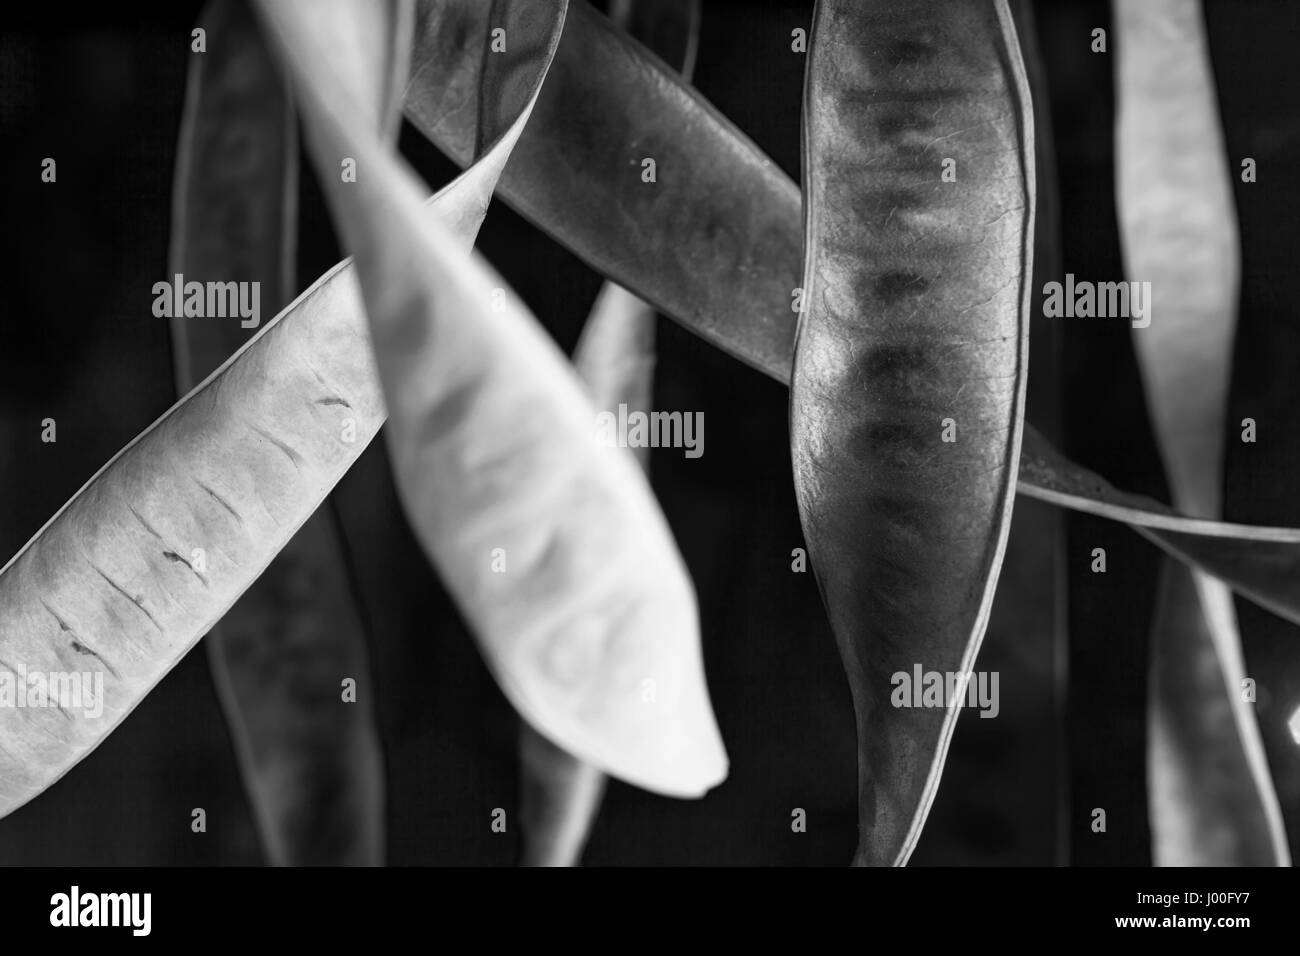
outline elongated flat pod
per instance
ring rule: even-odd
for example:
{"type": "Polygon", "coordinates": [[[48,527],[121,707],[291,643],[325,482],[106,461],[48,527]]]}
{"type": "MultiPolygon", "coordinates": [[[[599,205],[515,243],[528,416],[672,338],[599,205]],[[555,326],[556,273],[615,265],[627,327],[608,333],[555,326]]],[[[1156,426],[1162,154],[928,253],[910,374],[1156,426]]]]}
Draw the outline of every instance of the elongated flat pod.
{"type": "MultiPolygon", "coordinates": [[[[0,707],[0,816],[6,815],[48,787],[97,746],[256,579],[373,439],[386,413],[353,264],[345,260],[326,273],[214,372],[104,465],[0,571],[0,668],[6,673],[86,671],[103,679],[103,694],[84,709],[0,707]]],[[[505,157],[495,148],[426,204],[426,215],[437,216],[466,245],[472,243],[505,157]]]]}
{"type": "MultiPolygon", "coordinates": [[[[596,413],[565,357],[496,275],[420,207],[426,189],[407,166],[357,121],[353,92],[335,77],[330,49],[311,26],[315,3],[259,0],[258,10],[296,84],[318,171],[332,171],[341,155],[353,156],[368,173],[349,186],[325,191],[345,244],[355,255],[390,417],[388,439],[400,496],[417,537],[464,613],[502,690],[524,718],[564,749],[632,783],[671,795],[697,796],[725,776],[726,760],[705,684],[693,588],[648,484],[625,449],[603,447],[595,434],[596,413]]],[[[494,4],[505,38],[534,37],[533,48],[555,49],[567,4],[530,2],[494,4]]],[[[511,132],[517,138],[537,90],[511,132]]],[[[353,15],[367,16],[365,3],[355,3],[353,15]]]]}
{"type": "MultiPolygon", "coordinates": [[[[198,20],[212,47],[190,59],[177,153],[169,258],[173,269],[189,281],[258,282],[260,310],[275,316],[292,298],[296,255],[298,168],[296,122],[287,86],[272,61],[245,0],[210,0],[198,20]]],[[[183,395],[208,376],[251,338],[261,321],[239,314],[237,299],[224,317],[198,317],[172,313],[169,318],[177,385],[183,395]]]]}
{"type": "MultiPolygon", "coordinates": [[[[790,308],[800,263],[799,189],[738,130],[675,75],[674,70],[580,0],[574,0],[550,75],[498,189],[511,205],[604,274],[747,363],[777,377],[789,375],[793,323],[790,308]],[[648,157],[656,161],[656,183],[642,182],[642,162],[648,157]]],[[[490,67],[470,38],[488,6],[479,0],[423,0],[406,103],[407,117],[458,164],[465,166],[477,156],[480,72],[490,67]]]]}
{"type": "MultiPolygon", "coordinates": [[[[205,646],[266,855],[272,863],[284,865],[379,864],[383,858],[384,777],[367,676],[365,637],[334,510],[328,502],[315,512],[207,636],[205,646]],[[352,705],[340,706],[340,687],[349,678],[363,687],[352,705]]],[[[195,282],[235,282],[259,289],[259,312],[275,314],[293,298],[295,258],[298,160],[296,122],[285,81],[272,61],[246,0],[212,0],[199,19],[208,41],[205,53],[192,55],[179,140],[169,270],[195,282]]],[[[171,315],[178,392],[185,394],[245,343],[258,323],[232,311],[227,317],[171,315]]],[[[400,97],[389,83],[381,124],[394,134],[400,97]]]]}
{"type": "MultiPolygon", "coordinates": [[[[520,812],[523,819],[523,865],[569,866],[578,864],[604,791],[604,775],[597,769],[545,740],[525,722],[520,728],[521,780],[520,812]]],[[[606,280],[597,296],[573,355],[574,366],[599,411],[617,414],[618,405],[650,411],[653,392],[657,314],[650,305],[616,284],[606,280]]],[[[700,0],[617,0],[610,8],[610,19],[670,63],[680,64],[683,76],[690,78],[697,50],[700,19],[700,0]]],[[[642,470],[648,474],[650,449],[642,446],[632,450],[642,470]]]]}
{"type": "MultiPolygon", "coordinates": [[[[1116,135],[1117,203],[1126,278],[1147,288],[1147,325],[1133,328],[1134,347],[1174,503],[1187,514],[1220,518],[1226,413],[1240,281],[1240,242],[1200,0],[1116,0],[1118,130],[1116,135]]],[[[1154,861],[1157,865],[1287,865],[1291,859],[1253,705],[1241,698],[1245,664],[1232,594],[1225,582],[1166,558],[1152,630],[1147,774],[1154,861]]]]}
{"type": "MultiPolygon", "coordinates": [[[[594,269],[630,289],[683,326],[778,381],[789,383],[796,321],[791,305],[802,282],[799,188],[695,90],[652,54],[611,26],[582,0],[574,0],[553,70],[497,193],[594,269]],[[671,184],[660,174],[657,192],[650,196],[639,177],[621,172],[632,155],[609,144],[642,140],[653,143],[659,167],[677,171],[671,184]]],[[[1093,493],[1099,477],[1060,455],[1027,421],[1024,434],[1042,453],[1036,461],[1022,460],[1017,492],[1067,508],[1151,529],[1162,528],[1179,534],[1157,536],[1162,547],[1226,580],[1257,603],[1286,616],[1300,608],[1300,557],[1291,558],[1291,549],[1256,549],[1256,540],[1300,540],[1300,529],[1255,527],[1187,518],[1152,500],[1114,489],[1093,493]]],[[[448,0],[419,0],[421,20],[405,110],[413,125],[456,162],[464,166],[476,155],[479,76],[483,68],[479,47],[457,39],[480,5],[448,0]]]]}
{"type": "MultiPolygon", "coordinates": [[[[979,669],[999,675],[1000,698],[996,719],[963,718],[945,764],[944,777],[911,865],[1066,865],[1068,861],[1066,786],[1069,768],[1064,740],[1069,658],[1067,639],[1064,510],[1021,497],[1016,501],[998,585],[979,659],[979,669]],[[985,839],[969,839],[972,822],[976,820],[985,839]]],[[[1056,168],[1052,151],[1042,146],[1052,142],[1049,100],[1030,0],[1015,0],[1011,5],[1034,102],[1036,178],[1034,289],[1061,275],[1059,221],[1055,213],[1056,168]]],[[[1059,430],[1060,352],[1055,341],[1063,326],[1041,316],[1041,305],[1032,312],[1026,414],[1046,430],[1059,430]]]]}
{"type": "Polygon", "coordinates": [[[1033,498],[1127,524],[1154,544],[1186,564],[1203,569],[1231,585],[1236,591],[1291,622],[1300,623],[1300,529],[1247,525],[1188,517],[1153,499],[1117,490],[1100,476],[1066,460],[1029,426],[1025,428],[1021,463],[1022,493],[1033,498]]]}
{"type": "Polygon", "coordinates": [[[375,435],[384,417],[382,397],[369,355],[362,306],[351,272],[341,265],[327,274],[218,370],[105,465],[0,572],[0,668],[16,673],[86,671],[103,680],[102,709],[0,708],[0,814],[7,814],[49,786],[97,745],[235,601],[304,522],[375,435]]]}
{"type": "Polygon", "coordinates": [[[929,811],[965,692],[945,683],[941,702],[901,691],[923,673],[970,675],[986,627],[1009,526],[1023,417],[1033,235],[1034,161],[1031,105],[1014,27],[1004,2],[870,2],[819,0],[814,18],[805,94],[806,312],[801,316],[791,386],[791,436],[796,492],[810,555],[853,692],[859,737],[859,865],[905,865],[929,811]]]}
{"type": "MultiPolygon", "coordinates": [[[[550,742],[525,721],[521,723],[519,739],[520,767],[520,811],[523,828],[522,866],[573,866],[578,864],[605,790],[605,775],[597,768],[550,742]]],[[[654,362],[654,312],[646,303],[615,284],[607,282],[601,288],[575,350],[574,365],[598,410],[616,409],[621,401],[631,408],[647,409],[651,400],[654,362]]],[[[639,466],[648,471],[649,448],[634,449],[639,466]]]]}

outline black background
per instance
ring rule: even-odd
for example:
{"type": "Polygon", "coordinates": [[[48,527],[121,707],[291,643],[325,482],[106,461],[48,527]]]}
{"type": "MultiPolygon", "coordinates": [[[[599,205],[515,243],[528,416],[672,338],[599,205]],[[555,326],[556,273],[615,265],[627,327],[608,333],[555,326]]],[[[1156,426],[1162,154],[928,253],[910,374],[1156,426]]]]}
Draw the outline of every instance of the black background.
{"type": "MultiPolygon", "coordinates": [[[[152,283],[166,276],[171,180],[192,26],[199,3],[82,12],[46,4],[0,13],[0,242],[0,560],[12,555],[94,471],[174,402],[168,323],[151,315],[152,283]],[[58,184],[40,183],[40,160],[58,159],[58,184]],[[58,443],[40,442],[42,418],[58,420],[58,443]]],[[[790,475],[785,390],[661,319],[655,407],[704,411],[707,454],[692,461],[669,449],[653,453],[653,481],[698,587],[710,690],[732,764],[730,779],[701,802],[670,801],[613,782],[585,859],[594,864],[844,864],[855,846],[855,752],[850,697],[812,576],[790,572],[791,549],[803,545],[790,475]],[[808,811],[807,833],[790,832],[792,808],[808,811]]],[[[1144,767],[1145,659],[1159,554],[1124,526],[1074,515],[1068,521],[1069,644],[1048,634],[991,630],[979,667],[1003,671],[1001,720],[961,719],[942,789],[913,863],[1149,864],[1144,767]],[[1088,573],[1091,548],[1107,548],[1109,573],[1088,573]],[[1107,809],[1108,833],[1090,832],[1091,808],[1107,809]]],[[[371,640],[375,699],[389,772],[389,861],[395,864],[512,864],[519,834],[490,832],[491,809],[516,806],[515,719],[405,525],[394,495],[382,440],[375,442],[335,493],[359,573],[371,640]]],[[[1298,302],[1295,162],[1300,156],[1300,5],[1220,0],[1206,4],[1231,166],[1254,156],[1260,181],[1236,187],[1243,246],[1243,297],[1229,422],[1257,419],[1258,444],[1228,443],[1226,518],[1294,526],[1300,513],[1290,489],[1300,470],[1300,433],[1294,424],[1298,302]]],[[[252,864],[261,858],[203,652],[193,650],[100,748],[39,798],[0,822],[0,864],[252,864]],[[207,809],[208,833],[189,831],[193,807],[207,809]]],[[[1122,276],[1113,203],[1111,54],[1090,53],[1091,29],[1110,26],[1107,3],[1049,2],[1036,7],[1060,172],[1063,265],[1082,279],[1122,276]]],[[[1075,322],[1044,332],[1037,319],[1033,342],[1059,335],[1059,373],[1032,381],[1039,404],[1061,401],[1065,451],[1125,489],[1166,497],[1125,324],[1075,322]]],[[[790,51],[790,30],[810,26],[811,2],[731,3],[706,0],[696,85],[796,179],[804,56],[790,51]]],[[[565,349],[571,349],[599,285],[598,277],[499,203],[490,210],[479,245],[565,349]]],[[[1300,845],[1300,770],[1284,721],[1300,703],[1300,633],[1267,613],[1238,602],[1250,673],[1260,681],[1259,713],[1293,845],[1300,845]]],[[[303,289],[339,257],[322,202],[304,164],[299,279],[303,289]]],[[[455,169],[408,127],[401,146],[433,188],[448,182],[455,169]]],[[[1004,580],[999,601],[1015,600],[1015,579],[1004,580]]]]}

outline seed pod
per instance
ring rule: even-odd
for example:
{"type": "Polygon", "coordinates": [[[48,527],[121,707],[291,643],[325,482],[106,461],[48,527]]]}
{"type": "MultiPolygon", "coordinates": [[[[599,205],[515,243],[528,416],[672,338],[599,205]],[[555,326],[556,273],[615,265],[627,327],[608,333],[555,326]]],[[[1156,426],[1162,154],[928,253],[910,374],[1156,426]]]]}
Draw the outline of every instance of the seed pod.
{"type": "Polygon", "coordinates": [[[809,550],[850,681],[858,720],[860,842],[855,864],[905,865],[929,810],[964,695],[948,690],[940,707],[898,701],[893,677],[915,671],[969,674],[986,627],[1009,524],[1023,417],[1033,234],[1034,160],[1031,106],[1014,26],[1004,2],[820,0],[814,19],[805,96],[806,257],[803,284],[809,307],[800,319],[791,390],[791,433],[797,495],[809,550]],[[956,181],[943,174],[955,159],[956,181]]]}
{"type": "MultiPolygon", "coordinates": [[[[704,678],[694,594],[679,553],[644,477],[623,449],[602,447],[596,435],[597,415],[569,363],[498,277],[420,206],[427,187],[354,114],[355,95],[333,67],[332,45],[313,28],[317,5],[300,0],[258,0],[257,8],[299,93],[316,168],[329,168],[334,156],[346,151],[371,171],[351,188],[326,192],[344,243],[355,255],[390,421],[386,434],[400,497],[417,537],[466,617],[497,680],[520,714],[567,751],[639,786],[676,796],[698,796],[724,778],[727,763],[704,678]],[[658,690],[654,702],[642,701],[639,688],[650,679],[658,690]],[[486,573],[498,557],[500,573],[486,573]]],[[[565,18],[565,0],[543,5],[530,2],[495,4],[508,36],[526,35],[531,22],[553,51],[565,18]]],[[[535,85],[527,108],[488,154],[513,145],[537,95],[535,85]]],[[[350,9],[362,17],[369,8],[355,0],[350,9]]]]}
{"type": "MultiPolygon", "coordinates": [[[[354,704],[340,705],[340,685],[346,678],[368,685],[365,638],[332,502],[318,509],[208,635],[204,643],[265,853],[272,863],[286,865],[376,865],[383,861],[384,781],[371,695],[363,689],[354,704]]],[[[298,175],[296,123],[286,83],[273,63],[246,0],[212,0],[199,19],[208,39],[207,53],[191,56],[175,177],[169,271],[193,280],[257,283],[261,310],[271,316],[293,299],[298,175]]],[[[253,332],[239,316],[195,318],[173,313],[172,336],[178,389],[182,396],[242,346],[253,332]]]]}
{"type": "MultiPolygon", "coordinates": [[[[724,350],[775,377],[789,375],[792,335],[791,290],[797,283],[800,256],[799,189],[763,153],[665,64],[581,0],[573,0],[552,71],[500,184],[500,196],[595,268],[724,350]],[[659,175],[653,187],[642,182],[639,167],[645,157],[655,158],[659,175]]],[[[463,168],[477,157],[486,138],[477,128],[496,108],[478,101],[482,72],[492,69],[475,40],[489,5],[479,0],[421,0],[406,111],[413,124],[463,168]]]]}
{"type": "MultiPolygon", "coordinates": [[[[521,814],[524,819],[524,865],[577,865],[604,790],[604,774],[542,738],[525,722],[520,731],[521,776],[521,814]]],[[[616,411],[619,405],[648,410],[652,401],[657,316],[652,306],[608,280],[601,288],[573,354],[573,364],[599,411],[616,411]]],[[[610,19],[659,54],[667,63],[680,65],[684,77],[690,78],[697,47],[700,15],[699,0],[617,0],[611,8],[610,19]]],[[[642,469],[648,473],[650,448],[641,447],[632,451],[642,469]]]]}
{"type": "MultiPolygon", "coordinates": [[[[1199,0],[1116,0],[1118,129],[1116,137],[1117,207],[1127,280],[1149,283],[1149,324],[1133,329],[1134,347],[1175,507],[1195,517],[1219,518],[1226,415],[1240,277],[1240,243],[1201,7],[1199,0]]],[[[1232,596],[1227,584],[1166,558],[1153,622],[1148,717],[1148,784],[1155,865],[1290,865],[1285,830],[1253,708],[1240,694],[1245,664],[1232,596]]]]}

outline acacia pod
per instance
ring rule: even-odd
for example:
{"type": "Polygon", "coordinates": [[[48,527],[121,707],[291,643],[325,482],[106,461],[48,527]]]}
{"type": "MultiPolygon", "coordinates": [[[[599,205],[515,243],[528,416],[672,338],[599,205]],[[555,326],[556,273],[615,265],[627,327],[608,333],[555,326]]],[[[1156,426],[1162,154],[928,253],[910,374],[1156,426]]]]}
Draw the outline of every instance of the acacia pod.
{"type": "MultiPolygon", "coordinates": [[[[320,171],[332,169],[339,155],[352,155],[370,174],[325,193],[346,246],[355,255],[391,423],[386,433],[401,501],[416,535],[472,628],[489,667],[519,714],[565,750],[635,784],[670,795],[697,796],[724,778],[727,763],[705,685],[693,588],[649,485],[625,449],[604,447],[596,434],[597,415],[565,357],[496,275],[420,208],[426,189],[415,174],[356,119],[355,96],[332,68],[331,47],[312,26],[317,7],[299,0],[259,0],[257,8],[295,82],[306,118],[312,158],[320,171]]],[[[505,37],[537,37],[554,50],[567,3],[494,3],[505,37]]],[[[537,88],[504,142],[513,146],[537,96],[537,88]]],[[[352,4],[354,15],[367,15],[364,5],[352,4]]]]}
{"type": "MultiPolygon", "coordinates": [[[[521,814],[524,819],[524,865],[577,865],[603,795],[605,776],[597,769],[544,739],[525,722],[520,728],[521,814]]],[[[616,413],[620,404],[648,411],[652,404],[657,314],[650,305],[609,280],[603,284],[582,331],[573,356],[574,366],[599,411],[616,413]]],[[[689,79],[697,50],[700,14],[699,0],[616,0],[609,13],[612,21],[655,51],[668,63],[681,64],[682,75],[689,79]]],[[[643,471],[648,474],[650,448],[638,447],[632,451],[643,471]]]]}
{"type": "MultiPolygon", "coordinates": [[[[945,764],[945,777],[910,865],[1068,865],[1068,751],[1064,744],[1069,662],[1066,580],[1065,511],[1021,496],[1016,502],[999,580],[980,657],[980,670],[998,672],[1000,689],[1016,688],[1014,693],[1001,693],[996,719],[965,719],[945,764]],[[983,838],[969,839],[974,827],[983,838]]],[[[1034,104],[1036,178],[1034,289],[1062,274],[1055,160],[1045,71],[1038,45],[1031,0],[1015,0],[1011,3],[1034,104]]],[[[1040,302],[1032,309],[1026,415],[1048,433],[1059,434],[1060,374],[1059,321],[1043,316],[1040,302]]]]}
{"type": "MultiPolygon", "coordinates": [[[[1117,204],[1126,278],[1148,290],[1146,323],[1132,327],[1134,347],[1174,504],[1184,513],[1207,518],[1221,517],[1224,436],[1241,267],[1237,224],[1200,0],[1115,0],[1117,123],[1116,137],[1117,204]]],[[[1225,583],[1166,558],[1152,627],[1147,777],[1155,865],[1289,865],[1290,858],[1282,817],[1252,704],[1242,699],[1245,664],[1231,591],[1225,583]]]]}
{"type": "Polygon", "coordinates": [[[90,672],[103,682],[102,709],[0,708],[0,815],[7,814],[46,788],[97,745],[177,661],[229,608],[311,514],[376,433],[384,418],[382,397],[366,346],[363,312],[355,283],[341,265],[327,274],[225,364],[114,457],[0,570],[0,666],[12,672],[90,672]]]}
{"type": "MultiPolygon", "coordinates": [[[[799,278],[799,189],[750,141],[660,59],[581,0],[573,0],[550,76],[499,186],[498,195],[597,270],[739,359],[776,377],[789,375],[792,335],[791,293],[799,278]],[[656,161],[657,178],[652,188],[642,181],[643,161],[656,161]]],[[[493,66],[467,38],[487,5],[478,0],[421,0],[406,111],[411,122],[462,168],[478,156],[480,121],[494,109],[479,105],[480,74],[493,66]]]]}
{"type": "Polygon", "coordinates": [[[855,865],[905,865],[933,800],[965,690],[947,684],[938,702],[902,692],[920,673],[970,675],[987,623],[1010,520],[1023,417],[1033,243],[1034,155],[1031,105],[1016,33],[1005,2],[819,0],[814,17],[805,94],[805,304],[796,339],[790,409],[796,493],[811,558],[850,682],[858,721],[860,838],[855,865]]]}
{"type": "MultiPolygon", "coordinates": [[[[205,646],[265,854],[276,865],[374,865],[383,860],[384,778],[369,686],[364,632],[332,503],[318,509],[207,636],[205,646]],[[363,688],[348,706],[340,706],[345,681],[351,679],[363,688]]],[[[199,18],[208,40],[206,53],[191,57],[177,156],[169,271],[193,281],[253,283],[260,289],[259,308],[273,315],[293,298],[298,178],[296,121],[286,86],[261,38],[259,28],[245,0],[213,0],[199,18]]],[[[195,318],[177,312],[170,317],[178,391],[182,396],[245,343],[256,325],[239,315],[195,318]]],[[[387,113],[398,97],[389,90],[387,113]]]]}

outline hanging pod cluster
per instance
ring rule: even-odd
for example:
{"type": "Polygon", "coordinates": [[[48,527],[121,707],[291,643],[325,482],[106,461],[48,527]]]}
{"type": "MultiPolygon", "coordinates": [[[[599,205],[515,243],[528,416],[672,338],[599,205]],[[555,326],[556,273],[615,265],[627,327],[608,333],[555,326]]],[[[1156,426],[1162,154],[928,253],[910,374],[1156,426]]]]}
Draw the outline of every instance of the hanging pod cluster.
{"type": "MultiPolygon", "coordinates": [[[[382,773],[371,719],[276,698],[277,681],[301,662],[324,684],[332,669],[365,670],[361,620],[344,584],[346,548],[321,503],[383,425],[400,499],[417,540],[469,624],[490,670],[527,725],[521,741],[532,862],[575,862],[598,803],[602,773],[672,796],[700,796],[724,778],[728,761],[706,688],[695,592],[665,519],[633,454],[596,442],[597,411],[650,393],[655,311],[790,388],[789,424],[797,507],[857,712],[859,841],[855,864],[904,865],[915,848],[937,789],[964,697],[950,694],[935,707],[895,697],[896,675],[923,671],[970,680],[990,614],[1017,494],[1131,524],[1170,555],[1157,639],[1153,791],[1201,786],[1216,799],[1180,814],[1158,838],[1160,859],[1178,861],[1179,828],[1214,827],[1222,852],[1194,862],[1289,860],[1255,725],[1229,693],[1241,666],[1231,590],[1300,623],[1300,530],[1222,523],[1217,490],[1196,477],[1218,469],[1225,366],[1213,363],[1233,325],[1221,305],[1234,299],[1235,275],[1188,270],[1161,230],[1189,234],[1217,219],[1214,159],[1191,149],[1178,177],[1151,182],[1151,153],[1176,148],[1178,131],[1157,123],[1175,92],[1128,59],[1119,157],[1126,265],[1184,293],[1186,331],[1200,342],[1198,371],[1217,386],[1187,402],[1186,373],[1154,339],[1138,348],[1178,509],[1120,491],[1061,456],[1025,418],[1037,194],[1034,111],[1017,29],[1006,0],[817,0],[806,67],[802,190],[688,83],[700,18],[697,0],[627,0],[607,19],[582,0],[253,0],[216,0],[204,15],[211,57],[192,71],[179,163],[172,265],[203,280],[263,276],[282,305],[291,295],[296,110],[347,260],[334,267],[249,338],[210,338],[179,320],[174,328],[182,399],[95,475],[0,572],[0,668],[57,671],[92,661],[106,671],[102,719],[56,709],[0,709],[0,816],[38,795],[96,746],[191,647],[220,622],[211,642],[250,793],[273,860],[298,862],[315,837],[289,828],[328,779],[339,800],[314,820],[321,831],[358,830],[331,862],[374,862],[382,853],[382,773]],[[492,197],[502,198],[609,280],[572,364],[473,247],[492,197]],[[433,195],[393,145],[400,112],[465,171],[433,195]],[[1161,734],[1190,709],[1173,684],[1191,666],[1222,701],[1194,735],[1161,734]],[[330,581],[331,605],[284,613],[291,580],[330,581]],[[629,143],[673,172],[651,190],[627,175],[629,143]],[[257,221],[257,243],[209,230],[208,224],[257,221]],[[241,167],[231,130],[263,146],[241,167]],[[1240,769],[1230,788],[1195,756],[1240,769]],[[301,643],[259,646],[290,627],[301,643]]],[[[1187,18],[1186,3],[1118,4],[1133,49],[1187,18]]],[[[1201,69],[1180,112],[1213,129],[1201,69]]]]}

